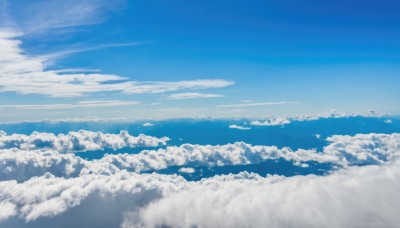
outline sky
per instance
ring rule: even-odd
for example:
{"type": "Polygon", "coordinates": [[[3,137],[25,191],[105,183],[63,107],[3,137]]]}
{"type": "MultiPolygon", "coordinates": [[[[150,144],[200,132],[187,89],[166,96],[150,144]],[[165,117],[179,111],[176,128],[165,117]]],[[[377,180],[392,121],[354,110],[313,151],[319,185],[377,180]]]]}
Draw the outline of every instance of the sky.
{"type": "Polygon", "coordinates": [[[0,227],[20,228],[51,227],[67,228],[72,227],[299,227],[400,227],[400,105],[400,2],[388,0],[337,0],[333,1],[309,0],[251,1],[237,0],[145,0],[0,0],[0,227]]]}
{"type": "Polygon", "coordinates": [[[274,1],[192,1],[174,0],[170,1],[82,0],[60,1],[0,0],[0,122],[16,122],[25,120],[122,118],[129,119],[163,119],[185,117],[243,117],[288,116],[309,113],[320,113],[334,109],[343,112],[362,112],[373,110],[383,113],[399,114],[400,110],[398,103],[400,78],[400,3],[396,1],[352,0],[325,1],[309,0],[299,2],[294,0],[274,1]]]}

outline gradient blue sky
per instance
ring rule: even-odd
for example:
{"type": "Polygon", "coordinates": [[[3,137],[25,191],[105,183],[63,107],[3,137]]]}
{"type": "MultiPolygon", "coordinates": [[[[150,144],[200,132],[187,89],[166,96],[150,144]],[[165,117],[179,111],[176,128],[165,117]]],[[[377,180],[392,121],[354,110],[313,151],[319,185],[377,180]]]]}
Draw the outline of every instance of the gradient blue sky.
{"type": "MultiPolygon", "coordinates": [[[[19,70],[0,72],[0,118],[1,122],[28,120],[77,118],[127,118],[131,119],[211,116],[218,117],[289,115],[324,112],[332,109],[348,112],[362,112],[373,109],[379,112],[399,113],[400,77],[400,1],[345,0],[329,1],[308,0],[260,1],[186,1],[182,0],[158,1],[126,1],[84,0],[60,1],[0,0],[0,31],[6,31],[14,35],[2,35],[4,41],[3,48],[7,48],[10,40],[20,40],[18,49],[25,59],[17,65],[24,69],[30,58],[39,58],[45,69],[33,71],[32,77],[41,77],[43,72],[51,70],[80,69],[73,71],[94,70],[98,74],[113,74],[124,77],[124,81],[135,81],[151,86],[159,81],[166,82],[169,91],[157,92],[136,92],[129,94],[118,91],[104,91],[100,88],[93,92],[70,96],[52,96],[51,92],[43,92],[47,86],[26,89],[13,80],[22,76],[19,70]],[[217,86],[171,89],[176,82],[197,83],[199,79],[217,80],[217,86]]],[[[0,66],[6,66],[9,53],[0,51],[0,66]]],[[[63,77],[64,73],[58,73],[56,77],[63,77]]],[[[111,80],[103,83],[117,83],[111,80]]]]}

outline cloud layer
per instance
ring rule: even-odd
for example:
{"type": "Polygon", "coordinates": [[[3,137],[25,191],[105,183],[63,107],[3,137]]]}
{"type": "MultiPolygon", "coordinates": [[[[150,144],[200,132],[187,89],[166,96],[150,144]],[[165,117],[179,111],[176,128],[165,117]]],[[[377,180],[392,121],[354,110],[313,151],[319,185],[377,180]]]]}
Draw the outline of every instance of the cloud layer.
{"type": "Polygon", "coordinates": [[[384,164],[397,156],[400,150],[400,134],[361,134],[353,136],[334,136],[327,139],[331,143],[321,151],[300,149],[296,151],[286,148],[280,149],[274,146],[254,146],[241,142],[218,146],[184,144],[180,146],[170,146],[164,149],[152,150],[145,150],[137,154],[109,154],[100,159],[89,161],[72,154],[64,154],[56,151],[42,150],[34,150],[30,151],[15,149],[0,150],[0,166],[1,180],[11,180],[24,181],[34,176],[40,176],[47,172],[49,172],[58,177],[74,177],[91,174],[104,175],[111,175],[123,171],[140,173],[145,171],[165,169],[172,166],[192,167],[201,166],[209,167],[217,166],[257,164],[269,160],[283,159],[298,166],[307,167],[307,162],[329,163],[344,168],[356,165],[377,165],[384,164]]]}
{"type": "Polygon", "coordinates": [[[14,134],[8,135],[5,131],[0,131],[0,149],[6,149],[15,148],[23,150],[29,150],[46,149],[55,150],[61,153],[68,153],[101,150],[108,148],[116,150],[127,147],[133,148],[134,147],[155,147],[165,145],[169,139],[168,137],[158,138],[141,134],[136,137],[131,135],[126,131],[122,131],[118,134],[111,134],[81,130],[77,132],[70,132],[67,134],[54,135],[53,133],[44,133],[34,132],[30,135],[18,134],[14,134]]]}
{"type": "MultiPolygon", "coordinates": [[[[400,200],[397,196],[400,189],[400,185],[397,181],[400,177],[400,134],[359,134],[352,136],[337,135],[327,138],[329,145],[319,152],[314,150],[296,150],[264,146],[254,146],[244,143],[237,143],[218,146],[185,144],[157,150],[145,150],[138,154],[127,154],[107,155],[101,159],[90,161],[81,158],[71,153],[62,153],[50,150],[23,150],[15,148],[0,150],[0,225],[7,227],[40,227],[61,224],[77,227],[99,226],[146,227],[162,226],[185,227],[191,226],[206,227],[241,227],[245,226],[256,227],[354,227],[359,226],[396,227],[400,221],[396,213],[400,208],[400,200]],[[342,168],[326,176],[317,176],[313,175],[288,177],[276,176],[263,177],[256,174],[244,172],[237,174],[217,176],[194,182],[188,181],[178,175],[142,174],[136,173],[147,169],[160,169],[170,166],[182,166],[178,171],[182,173],[192,173],[196,165],[212,166],[219,165],[252,164],[267,159],[281,158],[298,163],[310,161],[334,163],[342,168]],[[84,213],[86,219],[79,219],[84,213]]],[[[3,131],[2,137],[8,137],[3,131]]]]}
{"type": "Polygon", "coordinates": [[[255,126],[274,126],[290,124],[294,121],[310,121],[322,119],[337,118],[363,117],[378,117],[383,115],[374,111],[370,111],[365,113],[351,113],[353,112],[344,113],[336,112],[335,110],[331,110],[333,111],[318,114],[302,115],[297,116],[293,117],[277,117],[261,120],[254,120],[250,122],[250,125],[255,126]]]}

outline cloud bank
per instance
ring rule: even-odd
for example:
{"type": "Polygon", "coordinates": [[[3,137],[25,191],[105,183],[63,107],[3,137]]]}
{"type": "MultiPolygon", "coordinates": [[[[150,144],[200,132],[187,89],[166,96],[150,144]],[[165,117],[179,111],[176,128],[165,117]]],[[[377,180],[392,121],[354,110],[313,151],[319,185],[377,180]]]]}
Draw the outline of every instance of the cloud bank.
{"type": "MultiPolygon", "coordinates": [[[[400,176],[400,134],[358,134],[353,136],[339,135],[332,136],[326,139],[330,143],[322,151],[281,149],[271,146],[254,146],[244,143],[237,143],[217,146],[184,144],[157,150],[145,150],[138,154],[129,154],[107,155],[101,159],[89,161],[81,158],[72,153],[59,152],[52,150],[24,150],[13,148],[0,150],[0,225],[6,227],[34,227],[53,226],[60,224],[77,227],[98,227],[103,226],[120,227],[154,227],[161,226],[184,227],[219,227],[223,226],[234,227],[368,227],[397,227],[400,221],[397,212],[400,208],[400,198],[396,196],[400,190],[399,180],[400,176]],[[192,166],[199,165],[212,166],[256,163],[263,160],[278,158],[302,163],[307,161],[330,162],[342,167],[325,176],[314,175],[287,177],[273,175],[265,177],[252,173],[245,172],[206,178],[199,181],[188,181],[178,175],[142,174],[134,172],[149,169],[159,169],[171,166],[182,166],[178,172],[189,174],[196,170],[192,166]]],[[[2,132],[2,137],[9,136],[2,132]]]]}
{"type": "Polygon", "coordinates": [[[379,117],[383,115],[373,111],[369,111],[365,113],[356,113],[350,112],[344,113],[334,111],[336,110],[331,110],[333,111],[323,113],[306,115],[301,115],[293,117],[275,117],[264,120],[254,120],[250,122],[250,125],[255,126],[274,126],[291,124],[292,122],[296,121],[300,122],[305,121],[310,121],[322,119],[328,119],[332,118],[334,119],[339,118],[362,117],[379,117]]]}
{"type": "Polygon", "coordinates": [[[141,134],[136,137],[131,135],[126,131],[122,131],[118,134],[110,134],[104,133],[81,130],[77,132],[70,132],[67,134],[54,135],[53,133],[44,133],[34,132],[30,135],[18,134],[14,134],[8,135],[5,131],[0,131],[0,149],[6,149],[15,148],[23,150],[29,150],[46,149],[55,150],[61,153],[67,153],[91,151],[98,150],[102,150],[106,148],[115,149],[113,150],[120,149],[127,147],[133,148],[134,147],[155,147],[165,145],[169,139],[168,137],[158,138],[141,134]]]}
{"type": "Polygon", "coordinates": [[[0,150],[0,180],[11,180],[24,181],[35,176],[40,176],[48,172],[57,177],[75,177],[92,174],[101,175],[112,175],[124,171],[140,173],[145,171],[160,170],[175,166],[180,166],[184,168],[202,166],[206,167],[219,166],[257,164],[269,160],[283,159],[303,168],[308,168],[307,162],[329,163],[335,165],[339,168],[347,168],[351,166],[382,165],[399,156],[400,146],[400,134],[361,134],[353,136],[334,136],[326,139],[331,143],[321,151],[301,149],[294,151],[289,148],[278,148],[274,146],[254,146],[241,142],[217,146],[184,144],[180,146],[170,146],[164,149],[152,150],[145,150],[137,154],[108,154],[100,159],[89,161],[72,154],[64,154],[56,151],[42,150],[33,150],[29,151],[17,149],[6,149],[0,150]]]}
{"type": "Polygon", "coordinates": [[[217,176],[196,182],[189,182],[176,175],[138,174],[123,172],[110,176],[92,174],[68,179],[55,177],[49,173],[21,183],[14,181],[0,181],[0,214],[3,226],[10,227],[23,226],[38,227],[56,222],[67,222],[75,227],[82,227],[84,220],[92,226],[108,224],[125,227],[153,227],[162,226],[185,227],[195,226],[202,227],[322,227],[366,227],[370,226],[381,227],[396,227],[400,221],[397,212],[400,208],[400,200],[397,196],[400,189],[400,164],[398,160],[394,160],[389,163],[379,166],[355,167],[335,172],[327,176],[298,176],[287,178],[279,176],[262,177],[258,175],[244,172],[236,175],[217,176]],[[89,219],[78,219],[84,213],[89,219]],[[90,219],[92,212],[99,219],[90,219]],[[115,216],[111,211],[116,211],[119,216],[115,216]]]}

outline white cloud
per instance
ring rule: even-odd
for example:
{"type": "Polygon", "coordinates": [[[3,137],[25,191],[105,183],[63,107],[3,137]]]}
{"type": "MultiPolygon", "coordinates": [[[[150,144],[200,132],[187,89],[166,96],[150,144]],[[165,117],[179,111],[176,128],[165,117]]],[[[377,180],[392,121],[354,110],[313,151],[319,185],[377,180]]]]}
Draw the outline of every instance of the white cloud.
{"type": "Polygon", "coordinates": [[[400,198],[398,194],[400,187],[398,180],[400,176],[400,163],[396,161],[389,165],[360,167],[340,171],[327,176],[297,176],[289,178],[270,177],[264,178],[211,178],[196,182],[184,189],[152,203],[141,211],[141,221],[145,227],[167,226],[172,227],[398,227],[400,220],[397,214],[400,209],[400,198]]]}
{"type": "Polygon", "coordinates": [[[84,160],[73,154],[61,154],[55,151],[47,150],[37,150],[29,151],[14,149],[0,150],[0,171],[2,180],[8,180],[12,179],[25,180],[33,176],[39,176],[48,171],[59,177],[73,177],[90,174],[111,175],[125,170],[139,173],[144,171],[164,169],[173,166],[195,167],[200,166],[216,166],[237,165],[256,164],[268,160],[283,159],[301,167],[307,167],[306,162],[331,163],[341,167],[347,167],[357,165],[378,165],[383,164],[399,156],[400,146],[400,134],[361,134],[353,136],[334,136],[327,139],[330,144],[321,151],[301,149],[294,151],[289,148],[280,149],[274,146],[254,146],[241,142],[218,146],[184,144],[180,146],[170,146],[164,149],[154,150],[145,150],[137,154],[109,154],[100,159],[91,161],[84,160]]]}
{"type": "Polygon", "coordinates": [[[174,94],[171,94],[165,97],[168,99],[178,100],[179,99],[192,99],[209,98],[216,98],[223,97],[223,95],[217,94],[212,94],[194,93],[178,93],[174,94]]]}
{"type": "Polygon", "coordinates": [[[24,150],[50,149],[58,151],[63,153],[93,150],[102,150],[106,148],[119,149],[126,147],[156,147],[162,145],[166,145],[166,143],[169,139],[168,137],[158,138],[141,134],[136,137],[131,135],[125,131],[121,131],[120,134],[110,134],[80,130],[77,132],[70,132],[67,134],[63,134],[55,135],[51,133],[44,133],[34,132],[30,135],[16,134],[8,135],[4,132],[0,131],[0,149],[5,149],[16,148],[24,150]]]}
{"type": "Polygon", "coordinates": [[[22,29],[25,33],[42,32],[53,29],[95,24],[104,22],[108,18],[108,14],[113,11],[123,8],[124,2],[123,0],[108,1],[102,0],[74,0],[64,1],[60,0],[46,1],[42,1],[32,1],[24,2],[24,4],[18,4],[18,2],[10,1],[5,1],[9,4],[4,4],[3,7],[5,7],[4,11],[9,21],[5,26],[13,26],[22,29]]]}
{"type": "Polygon", "coordinates": [[[142,126],[145,127],[149,127],[154,126],[154,124],[149,122],[146,122],[145,124],[144,122],[142,126]]]}
{"type": "Polygon", "coordinates": [[[320,139],[321,137],[321,135],[319,134],[315,134],[315,136],[314,134],[315,138],[320,139]]]}
{"type": "Polygon", "coordinates": [[[59,110],[62,109],[83,108],[109,107],[126,106],[131,106],[135,105],[140,104],[140,102],[134,101],[130,101],[108,100],[102,100],[104,101],[98,100],[100,101],[80,101],[76,103],[54,104],[41,104],[35,105],[31,104],[27,105],[0,105],[0,110],[18,109],[23,110],[32,110],[53,109],[59,110]]]}
{"type": "Polygon", "coordinates": [[[390,119],[388,119],[383,122],[390,124],[394,122],[390,119]]]}
{"type": "MultiPolygon", "coordinates": [[[[0,211],[3,221],[14,215],[29,222],[45,217],[50,218],[57,215],[63,214],[67,217],[65,221],[69,226],[79,222],[74,219],[68,218],[68,211],[72,209],[81,210],[86,216],[85,207],[95,211],[103,207],[116,207],[122,214],[125,210],[134,209],[146,205],[151,201],[164,196],[170,192],[175,191],[183,187],[186,182],[183,178],[176,176],[157,175],[157,174],[142,175],[131,173],[122,172],[112,176],[92,175],[87,175],[69,179],[57,178],[48,173],[40,177],[33,178],[22,183],[18,183],[15,181],[6,181],[0,182],[0,191],[1,205],[6,205],[6,207],[1,207],[0,211]]],[[[112,217],[113,214],[97,214],[97,216],[102,217],[109,220],[117,220],[120,224],[123,215],[112,217]]],[[[104,219],[98,218],[88,222],[93,228],[93,224],[105,225],[97,222],[104,219]]],[[[2,224],[6,227],[14,227],[13,222],[16,222],[12,220],[8,223],[2,224]]],[[[98,212],[104,212],[104,210],[98,210],[98,212]]],[[[80,217],[83,213],[78,213],[80,217]]]]}
{"type": "Polygon", "coordinates": [[[275,119],[271,119],[264,121],[252,121],[251,120],[250,125],[257,126],[272,126],[283,125],[290,124],[291,122],[289,119],[285,118],[273,118],[275,119]]]}
{"type": "Polygon", "coordinates": [[[15,92],[21,94],[36,94],[45,95],[53,97],[75,97],[90,93],[107,92],[120,92],[126,94],[135,94],[158,93],[188,89],[204,89],[225,87],[233,84],[235,82],[218,79],[203,79],[187,81],[165,82],[158,81],[152,82],[145,82],[133,81],[117,75],[94,73],[61,73],[58,71],[47,70],[45,63],[48,59],[41,57],[31,57],[25,54],[20,47],[21,42],[13,38],[21,34],[0,30],[0,48],[2,51],[0,58],[0,91],[7,92],[15,92]]]}
{"type": "Polygon", "coordinates": [[[249,127],[240,126],[236,125],[230,125],[229,128],[231,129],[246,130],[251,130],[251,128],[249,127]]]}
{"type": "MultiPolygon", "coordinates": [[[[242,143],[219,146],[202,146],[185,144],[179,147],[170,147],[164,150],[144,151],[137,155],[109,155],[99,160],[87,161],[72,154],[61,154],[54,151],[23,151],[15,149],[0,150],[1,177],[7,176],[25,182],[9,181],[0,181],[0,225],[6,227],[15,227],[26,222],[28,226],[37,227],[50,226],[63,221],[75,227],[108,225],[114,227],[122,225],[126,227],[135,226],[152,227],[162,225],[177,227],[197,226],[202,227],[217,227],[221,226],[236,227],[250,226],[255,227],[287,226],[316,227],[352,227],[359,226],[396,227],[400,221],[397,215],[400,205],[398,194],[400,187],[398,180],[400,176],[400,134],[358,134],[354,136],[332,136],[327,139],[330,144],[321,152],[300,150],[294,152],[289,149],[278,150],[274,147],[252,146],[242,143]],[[265,178],[258,175],[245,172],[235,175],[216,176],[196,182],[188,181],[176,175],[143,174],[127,173],[129,165],[139,161],[143,167],[162,167],[157,163],[170,165],[189,164],[193,165],[195,160],[203,164],[244,164],[256,161],[263,156],[288,158],[301,163],[308,159],[319,161],[332,161],[342,164],[378,165],[359,167],[347,167],[326,176],[296,176],[292,177],[270,176],[265,178]],[[20,178],[20,174],[31,174],[35,172],[41,177],[20,178]],[[4,172],[19,169],[12,174],[4,172]],[[85,219],[77,218],[85,213],[85,219]],[[89,219],[92,212],[95,219],[89,219]],[[130,158],[128,163],[122,159],[130,158]]],[[[193,168],[185,165],[186,171],[193,168]]]]}
{"type": "Polygon", "coordinates": [[[66,222],[73,227],[82,227],[82,221],[87,222],[86,226],[99,226],[111,223],[114,228],[120,225],[124,227],[155,227],[165,225],[175,227],[188,227],[192,226],[205,227],[242,227],[246,226],[255,227],[366,227],[370,226],[381,227],[396,227],[400,221],[397,213],[400,209],[399,193],[400,164],[397,159],[388,164],[377,166],[354,167],[349,169],[338,171],[326,176],[317,176],[313,175],[288,177],[274,176],[262,177],[256,174],[244,172],[236,175],[224,175],[193,182],[189,182],[176,175],[140,174],[122,172],[109,176],[91,174],[74,178],[57,178],[48,173],[42,176],[20,183],[13,181],[0,181],[0,197],[1,201],[0,214],[3,220],[0,224],[6,227],[15,227],[19,220],[27,221],[27,225],[34,227],[54,224],[51,222],[66,222]],[[92,212],[97,219],[90,219],[92,212]],[[85,219],[81,218],[84,213],[85,219]]]}
{"type": "Polygon", "coordinates": [[[298,104],[301,102],[263,102],[253,103],[246,102],[238,104],[233,104],[219,105],[219,107],[231,108],[246,107],[263,106],[283,105],[292,104],[298,104]]]}
{"type": "Polygon", "coordinates": [[[195,172],[196,171],[192,168],[187,167],[183,167],[179,169],[179,172],[182,173],[189,173],[190,174],[195,172]]]}
{"type": "Polygon", "coordinates": [[[272,117],[267,119],[259,120],[255,120],[251,121],[250,125],[257,126],[269,126],[284,125],[292,123],[296,121],[300,122],[305,121],[312,121],[322,119],[327,119],[332,118],[334,119],[339,118],[362,117],[379,117],[383,115],[374,111],[369,111],[365,113],[342,112],[338,112],[334,110],[332,110],[328,112],[314,114],[302,115],[291,117],[272,117]]]}

